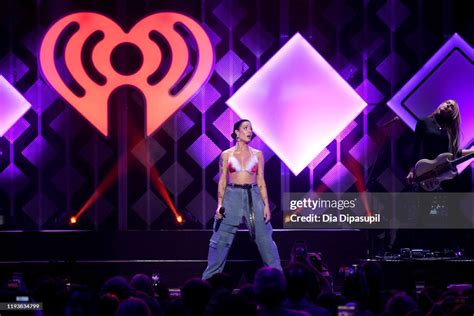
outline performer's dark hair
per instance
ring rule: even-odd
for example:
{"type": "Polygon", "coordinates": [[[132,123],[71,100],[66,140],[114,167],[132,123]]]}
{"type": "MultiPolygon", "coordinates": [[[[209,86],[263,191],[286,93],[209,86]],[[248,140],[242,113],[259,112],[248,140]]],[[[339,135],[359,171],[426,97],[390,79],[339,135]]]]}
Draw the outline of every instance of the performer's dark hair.
{"type": "Polygon", "coordinates": [[[236,140],[237,138],[237,136],[235,132],[237,129],[238,131],[242,123],[247,122],[251,122],[247,119],[241,119],[234,123],[233,131],[231,135],[232,139],[236,140]]]}

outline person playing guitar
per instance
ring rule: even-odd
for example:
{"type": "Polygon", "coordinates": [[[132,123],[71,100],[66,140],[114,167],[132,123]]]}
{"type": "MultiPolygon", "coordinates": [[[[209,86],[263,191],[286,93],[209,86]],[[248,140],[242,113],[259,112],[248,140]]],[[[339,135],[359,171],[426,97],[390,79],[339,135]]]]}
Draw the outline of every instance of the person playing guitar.
{"type": "MultiPolygon", "coordinates": [[[[416,192],[426,192],[430,191],[443,192],[452,192],[457,191],[455,183],[448,181],[441,184],[442,181],[455,177],[457,173],[455,166],[459,159],[468,158],[474,151],[460,149],[460,128],[461,118],[458,103],[454,100],[450,99],[441,103],[431,115],[417,122],[415,130],[415,140],[412,157],[412,167],[406,178],[407,182],[412,185],[412,189],[416,192]]],[[[402,246],[408,246],[427,249],[459,249],[464,242],[462,236],[455,230],[422,229],[426,221],[437,219],[429,217],[432,213],[430,209],[420,209],[415,216],[420,225],[420,229],[398,231],[395,244],[402,246]]],[[[453,209],[449,210],[442,208],[442,212],[436,213],[441,215],[441,219],[445,221],[445,215],[457,218],[460,214],[459,210],[453,209]]]]}
{"type": "Polygon", "coordinates": [[[459,107],[456,101],[450,99],[441,103],[433,113],[426,118],[418,121],[415,130],[415,142],[412,159],[413,166],[405,179],[410,184],[418,183],[424,191],[442,190],[442,185],[440,188],[440,182],[454,177],[457,173],[455,170],[455,165],[470,158],[474,154],[474,150],[460,150],[460,124],[461,120],[459,107]],[[425,159],[434,159],[434,161],[429,161],[425,159]],[[420,161],[420,158],[426,158],[420,161]],[[455,163],[451,162],[455,159],[455,163]]]}

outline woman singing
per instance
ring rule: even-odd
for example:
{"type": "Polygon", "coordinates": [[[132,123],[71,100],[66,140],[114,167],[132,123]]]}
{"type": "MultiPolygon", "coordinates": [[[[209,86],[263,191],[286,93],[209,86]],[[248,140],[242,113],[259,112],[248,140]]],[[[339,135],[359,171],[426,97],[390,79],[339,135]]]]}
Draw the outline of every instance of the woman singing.
{"type": "Polygon", "coordinates": [[[214,223],[214,232],[210,240],[208,256],[208,265],[202,276],[203,279],[208,279],[216,273],[223,271],[228,252],[232,244],[239,225],[244,217],[251,237],[256,243],[264,264],[281,270],[280,258],[276,245],[272,239],[272,227],[270,223],[271,214],[269,206],[266,186],[264,178],[264,160],[262,152],[253,148],[248,145],[253,136],[252,126],[249,120],[239,120],[234,125],[232,137],[236,142],[235,146],[223,152],[220,157],[220,177],[218,185],[218,203],[214,223]],[[224,215],[220,210],[222,206],[225,211],[224,215]],[[230,179],[227,185],[227,174],[230,179]]]}

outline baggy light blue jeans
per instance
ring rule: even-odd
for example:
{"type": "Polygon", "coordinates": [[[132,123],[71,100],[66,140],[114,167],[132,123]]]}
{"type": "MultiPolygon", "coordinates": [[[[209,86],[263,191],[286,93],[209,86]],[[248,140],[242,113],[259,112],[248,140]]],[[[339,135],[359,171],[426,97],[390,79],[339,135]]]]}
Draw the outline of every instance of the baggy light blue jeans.
{"type": "MultiPolygon", "coordinates": [[[[228,253],[233,241],[237,230],[244,215],[247,227],[251,228],[248,189],[237,187],[227,186],[224,196],[223,203],[225,210],[225,217],[221,220],[214,220],[213,234],[210,239],[208,257],[208,265],[203,274],[202,278],[206,280],[210,278],[216,273],[222,272],[227,258],[228,253]]],[[[272,227],[270,223],[265,223],[263,214],[264,206],[258,187],[255,184],[251,189],[252,200],[254,215],[255,239],[254,239],[260,253],[264,265],[276,268],[282,271],[278,250],[275,243],[272,238],[272,227]]]]}

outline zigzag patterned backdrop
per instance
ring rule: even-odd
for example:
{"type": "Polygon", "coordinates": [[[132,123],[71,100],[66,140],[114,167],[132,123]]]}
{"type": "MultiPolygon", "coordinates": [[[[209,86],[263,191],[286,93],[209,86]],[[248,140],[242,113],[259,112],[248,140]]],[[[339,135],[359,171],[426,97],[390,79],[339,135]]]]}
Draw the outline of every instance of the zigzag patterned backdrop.
{"type": "MultiPolygon", "coordinates": [[[[233,123],[239,118],[224,102],[237,90],[297,32],[301,33],[311,44],[361,96],[369,105],[346,129],[297,176],[293,175],[274,153],[257,137],[251,145],[264,151],[265,159],[265,173],[273,214],[272,223],[275,228],[282,227],[281,197],[283,192],[330,191],[356,191],[356,181],[360,177],[377,191],[402,191],[405,187],[404,181],[409,165],[412,131],[402,123],[390,128],[389,137],[383,137],[381,126],[395,115],[385,104],[456,31],[470,44],[474,44],[473,20],[466,18],[463,12],[474,10],[472,2],[437,1],[363,0],[237,0],[165,1],[137,0],[98,1],[11,0],[3,2],[0,23],[0,72],[33,106],[0,141],[0,210],[3,215],[3,229],[69,229],[68,221],[111,174],[122,151],[128,151],[128,172],[122,175],[86,210],[77,227],[83,229],[118,229],[143,230],[169,228],[209,228],[216,205],[219,153],[232,144],[230,136],[233,123]],[[130,135],[132,125],[143,126],[144,104],[140,94],[130,88],[124,88],[111,97],[112,137],[105,138],[49,87],[38,70],[39,45],[48,27],[59,18],[77,11],[93,11],[109,16],[126,30],[148,14],[161,11],[175,11],[193,17],[204,25],[214,46],[216,55],[215,69],[208,83],[151,137],[130,140],[123,149],[119,129],[126,129],[130,135]],[[188,221],[182,226],[177,225],[161,194],[150,183],[153,167],[158,171],[174,205],[185,214],[188,221]],[[120,113],[128,113],[124,121],[120,113]],[[152,154],[146,159],[147,148],[152,154]],[[357,169],[363,174],[353,174],[357,169]]],[[[470,170],[462,176],[471,179],[470,170]]]]}

